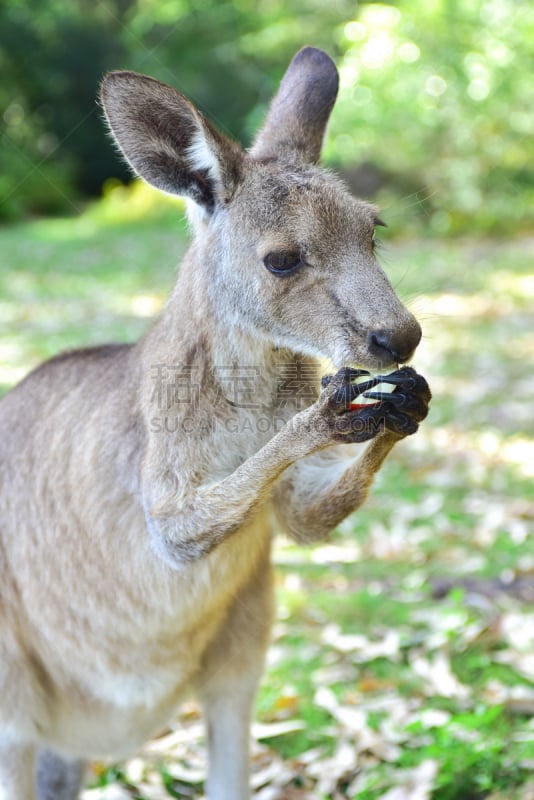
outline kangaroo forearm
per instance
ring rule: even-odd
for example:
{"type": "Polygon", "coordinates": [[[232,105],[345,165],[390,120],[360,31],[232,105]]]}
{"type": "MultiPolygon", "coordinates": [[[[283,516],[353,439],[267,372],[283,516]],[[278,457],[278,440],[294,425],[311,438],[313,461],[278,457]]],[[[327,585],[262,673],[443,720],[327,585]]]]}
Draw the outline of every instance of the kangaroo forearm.
{"type": "Polygon", "coordinates": [[[376,474],[390,451],[399,438],[396,434],[385,432],[370,443],[360,457],[350,462],[344,470],[332,469],[332,480],[326,481],[324,472],[319,481],[310,480],[310,469],[306,470],[305,462],[295,464],[289,473],[280,480],[275,492],[275,509],[278,517],[287,533],[298,541],[313,541],[323,539],[344,519],[364,502],[376,474]]]}
{"type": "Polygon", "coordinates": [[[238,502],[234,498],[222,496],[217,485],[214,491],[206,495],[202,492],[182,503],[180,508],[174,515],[156,516],[146,513],[148,528],[157,551],[176,569],[189,562],[198,560],[208,554],[246,524],[262,501],[263,497],[259,492],[254,498],[247,497],[238,502]]]}
{"type": "Polygon", "coordinates": [[[273,486],[283,471],[298,459],[306,456],[324,444],[324,432],[317,431],[309,437],[302,436],[302,429],[309,429],[314,413],[308,409],[299,414],[261,449],[242,464],[230,475],[215,483],[197,486],[184,496],[177,497],[172,494],[151,505],[146,503],[146,518],[151,535],[156,538],[170,559],[178,563],[199,559],[207,554],[251,519],[257,508],[270,495],[273,486]]]}

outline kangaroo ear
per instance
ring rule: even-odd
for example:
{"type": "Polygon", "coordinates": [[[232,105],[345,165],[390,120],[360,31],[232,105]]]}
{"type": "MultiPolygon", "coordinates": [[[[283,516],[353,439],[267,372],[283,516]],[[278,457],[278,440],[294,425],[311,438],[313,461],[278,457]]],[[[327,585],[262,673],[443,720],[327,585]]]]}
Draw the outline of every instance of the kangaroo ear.
{"type": "Polygon", "coordinates": [[[277,93],[273,100],[265,122],[251,150],[251,155],[258,159],[267,159],[283,157],[295,160],[316,163],[319,159],[326,126],[337,95],[338,85],[338,72],[332,59],[323,51],[310,47],[306,47],[296,54],[286,71],[277,93]]]}
{"type": "Polygon", "coordinates": [[[189,197],[210,213],[218,203],[228,202],[238,182],[243,154],[241,148],[218,132],[195,108],[187,99],[172,88],[154,79],[130,71],[110,72],[104,79],[101,89],[101,100],[110,129],[120,149],[135,172],[151,185],[165,192],[189,197]]]}

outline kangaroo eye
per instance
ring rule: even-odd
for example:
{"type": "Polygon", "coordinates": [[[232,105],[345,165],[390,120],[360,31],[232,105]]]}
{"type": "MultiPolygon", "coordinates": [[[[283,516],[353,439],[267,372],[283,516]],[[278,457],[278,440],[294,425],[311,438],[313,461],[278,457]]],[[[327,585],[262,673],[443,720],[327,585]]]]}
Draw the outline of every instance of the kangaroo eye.
{"type": "Polygon", "coordinates": [[[300,253],[296,252],[271,252],[264,257],[264,264],[271,273],[276,274],[288,274],[294,271],[303,264],[300,253]]]}

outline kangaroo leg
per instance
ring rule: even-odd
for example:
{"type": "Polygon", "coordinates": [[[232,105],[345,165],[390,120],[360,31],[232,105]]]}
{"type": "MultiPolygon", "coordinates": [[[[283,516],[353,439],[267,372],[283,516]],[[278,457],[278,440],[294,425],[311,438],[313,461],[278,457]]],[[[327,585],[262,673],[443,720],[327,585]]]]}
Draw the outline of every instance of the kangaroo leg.
{"type": "Polygon", "coordinates": [[[77,800],[83,781],[85,773],[85,763],[80,760],[66,760],[50,750],[42,750],[38,753],[36,773],[37,800],[77,800]]]}
{"type": "Polygon", "coordinates": [[[33,745],[0,742],[0,800],[35,800],[35,784],[34,780],[35,758],[35,750],[33,745]]]}
{"type": "Polygon", "coordinates": [[[236,676],[234,682],[225,681],[218,692],[211,691],[205,698],[207,723],[209,762],[209,770],[206,794],[209,800],[246,800],[250,797],[249,782],[249,768],[250,748],[249,744],[251,711],[256,687],[256,681],[251,683],[248,676],[243,676],[242,684],[236,676]]]}
{"type": "Polygon", "coordinates": [[[208,651],[198,683],[198,689],[204,705],[207,727],[209,763],[207,794],[208,800],[245,800],[249,799],[250,723],[254,698],[263,667],[265,651],[268,645],[272,614],[272,583],[270,562],[267,556],[259,571],[252,578],[246,589],[237,596],[225,624],[208,651]]]}

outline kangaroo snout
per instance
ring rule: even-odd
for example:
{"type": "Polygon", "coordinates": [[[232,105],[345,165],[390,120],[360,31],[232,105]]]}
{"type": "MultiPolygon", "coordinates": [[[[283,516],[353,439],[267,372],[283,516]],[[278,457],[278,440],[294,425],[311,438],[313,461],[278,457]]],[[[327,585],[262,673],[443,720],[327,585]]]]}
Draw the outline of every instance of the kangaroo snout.
{"type": "Polygon", "coordinates": [[[407,323],[395,330],[387,329],[378,329],[370,331],[368,335],[368,349],[373,356],[383,362],[381,366],[389,366],[393,363],[400,364],[409,361],[420,341],[422,334],[421,328],[415,317],[411,316],[407,323]]]}

